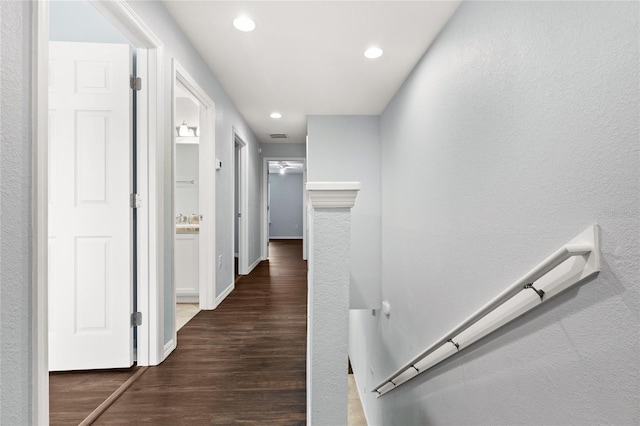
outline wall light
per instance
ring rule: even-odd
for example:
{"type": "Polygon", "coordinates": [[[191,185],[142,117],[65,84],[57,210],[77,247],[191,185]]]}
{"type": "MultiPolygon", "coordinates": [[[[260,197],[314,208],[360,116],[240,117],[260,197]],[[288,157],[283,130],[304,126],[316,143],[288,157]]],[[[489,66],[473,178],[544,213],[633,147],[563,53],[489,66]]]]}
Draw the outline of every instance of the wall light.
{"type": "Polygon", "coordinates": [[[180,137],[190,137],[199,136],[199,126],[188,126],[188,125],[185,120],[181,125],[177,126],[176,125],[177,135],[180,137]]]}
{"type": "Polygon", "coordinates": [[[282,115],[281,114],[277,112],[274,112],[270,114],[270,117],[274,119],[278,119],[282,117],[282,115]]]}

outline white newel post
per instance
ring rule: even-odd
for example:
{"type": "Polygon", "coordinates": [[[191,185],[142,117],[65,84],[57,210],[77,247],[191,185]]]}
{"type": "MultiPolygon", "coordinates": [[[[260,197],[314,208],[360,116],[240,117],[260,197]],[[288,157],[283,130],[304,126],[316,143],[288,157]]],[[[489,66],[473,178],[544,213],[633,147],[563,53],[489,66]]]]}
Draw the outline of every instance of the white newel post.
{"type": "Polygon", "coordinates": [[[360,187],[360,182],[308,182],[306,186],[310,206],[309,231],[308,310],[307,353],[307,422],[309,426],[338,425],[347,425],[347,412],[348,326],[350,271],[351,210],[360,187]]]}

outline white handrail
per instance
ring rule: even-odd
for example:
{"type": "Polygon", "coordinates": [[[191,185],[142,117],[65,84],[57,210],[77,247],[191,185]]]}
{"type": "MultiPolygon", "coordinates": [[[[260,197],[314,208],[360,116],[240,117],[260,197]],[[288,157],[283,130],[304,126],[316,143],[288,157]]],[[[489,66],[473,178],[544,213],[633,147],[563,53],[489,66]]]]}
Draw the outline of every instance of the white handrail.
{"type": "MultiPolygon", "coordinates": [[[[554,253],[458,325],[377,385],[373,390],[381,395],[396,387],[426,370],[419,370],[415,365],[433,353],[444,345],[450,343],[454,345],[456,350],[448,355],[439,358],[437,362],[430,364],[428,369],[460,350],[460,345],[453,339],[477,323],[506,302],[522,291],[532,289],[540,296],[540,302],[523,310],[518,306],[514,305],[514,311],[518,310],[518,314],[501,323],[499,327],[503,325],[543,302],[545,291],[535,287],[534,283],[572,257],[586,255],[596,252],[590,262],[586,262],[584,271],[579,275],[577,280],[565,286],[563,290],[592,274],[599,271],[598,240],[598,230],[597,225],[592,225],[572,241],[554,253]],[[400,384],[396,379],[402,376],[400,384]]],[[[489,333],[482,334],[479,330],[479,337],[468,344],[470,344],[489,333]]],[[[497,327],[489,331],[494,331],[497,327]]]]}

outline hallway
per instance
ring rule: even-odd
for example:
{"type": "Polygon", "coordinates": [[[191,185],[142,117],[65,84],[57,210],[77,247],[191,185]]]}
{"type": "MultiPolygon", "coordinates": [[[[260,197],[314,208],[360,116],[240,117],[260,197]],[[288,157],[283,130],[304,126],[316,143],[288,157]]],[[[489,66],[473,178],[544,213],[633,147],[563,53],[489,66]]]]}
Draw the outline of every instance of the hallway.
{"type": "Polygon", "coordinates": [[[212,311],[201,311],[178,332],[178,348],[159,366],[149,368],[94,424],[242,424],[304,424],[306,415],[306,390],[305,386],[306,356],[306,262],[302,260],[301,240],[271,242],[270,247],[270,260],[260,263],[252,273],[238,281],[235,289],[218,308],[212,311]]]}

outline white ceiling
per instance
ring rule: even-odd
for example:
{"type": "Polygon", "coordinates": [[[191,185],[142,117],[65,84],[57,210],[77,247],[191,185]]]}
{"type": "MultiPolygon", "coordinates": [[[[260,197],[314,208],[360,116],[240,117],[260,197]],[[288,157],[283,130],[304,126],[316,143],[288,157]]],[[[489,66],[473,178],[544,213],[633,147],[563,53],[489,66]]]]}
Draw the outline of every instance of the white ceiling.
{"type": "Polygon", "coordinates": [[[420,58],[459,5],[459,1],[213,1],[164,0],[165,5],[207,64],[261,142],[282,142],[305,143],[307,115],[379,115],[420,58]],[[240,32],[233,27],[232,20],[241,15],[249,16],[257,23],[254,32],[240,32]],[[385,51],[380,59],[366,59],[362,52],[372,45],[377,45],[385,51]],[[269,133],[287,133],[287,140],[272,140],[269,133]],[[277,120],[268,117],[275,110],[284,116],[277,120]]]}

